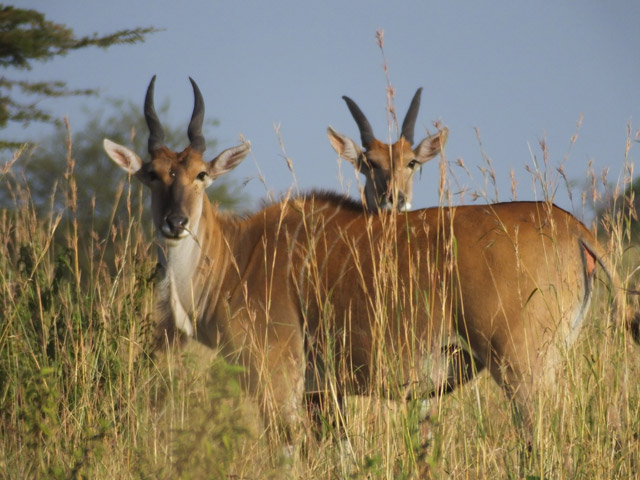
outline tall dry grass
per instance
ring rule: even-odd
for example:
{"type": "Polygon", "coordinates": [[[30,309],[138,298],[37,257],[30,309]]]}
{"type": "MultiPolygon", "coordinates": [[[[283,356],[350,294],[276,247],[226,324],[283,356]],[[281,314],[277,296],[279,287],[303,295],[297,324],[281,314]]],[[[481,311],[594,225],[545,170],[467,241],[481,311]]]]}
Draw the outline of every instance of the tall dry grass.
{"type": "MultiPolygon", "coordinates": [[[[429,407],[431,415],[424,420],[423,404],[393,401],[381,386],[390,379],[380,375],[372,390],[381,392],[378,397],[348,397],[341,409],[332,395],[318,412],[314,432],[300,432],[301,452],[290,459],[270,451],[253,403],[241,391],[238,368],[227,364],[213,353],[190,342],[185,348],[152,355],[152,292],[156,260],[150,227],[141,221],[141,212],[129,209],[127,218],[113,220],[107,231],[94,231],[76,222],[74,160],[69,139],[68,172],[58,185],[68,198],[66,211],[37,216],[27,186],[11,179],[11,161],[2,170],[0,182],[11,182],[16,206],[0,212],[0,478],[417,478],[431,474],[435,478],[632,478],[638,476],[640,416],[639,356],[623,328],[612,328],[607,286],[597,281],[597,294],[588,315],[588,325],[575,346],[565,353],[563,378],[557,391],[539,399],[533,452],[525,453],[504,395],[486,373],[449,396],[435,398],[429,407]]],[[[623,279],[634,279],[639,255],[627,235],[631,212],[613,208],[601,224],[600,236],[623,279]]],[[[532,180],[548,201],[563,173],[554,174],[543,144],[542,158],[531,161],[532,180]]],[[[451,186],[458,182],[445,159],[441,160],[441,202],[455,202],[451,186]]],[[[394,295],[393,264],[380,270],[380,299],[394,295]]],[[[328,364],[323,381],[328,392],[335,392],[335,370],[346,366],[328,364]]],[[[487,188],[477,190],[474,195],[487,196],[494,178],[489,157],[485,155],[487,188]]],[[[382,352],[376,359],[380,372],[393,372],[394,359],[382,352]]],[[[131,192],[125,187],[116,202],[128,202],[131,192]]],[[[375,321],[386,322],[383,305],[372,305],[380,312],[375,321]]],[[[327,348],[340,339],[326,338],[327,348]]]]}

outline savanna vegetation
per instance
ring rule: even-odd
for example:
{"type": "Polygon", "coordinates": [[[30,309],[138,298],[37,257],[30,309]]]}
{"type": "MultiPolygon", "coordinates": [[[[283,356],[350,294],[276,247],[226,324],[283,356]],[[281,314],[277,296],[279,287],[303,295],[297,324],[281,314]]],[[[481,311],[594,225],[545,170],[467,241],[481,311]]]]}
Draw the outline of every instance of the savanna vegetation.
{"type": "MultiPolygon", "coordinates": [[[[109,215],[106,223],[99,226],[80,221],[76,153],[70,136],[59,140],[67,149],[65,171],[57,174],[56,193],[64,201],[52,202],[49,210],[37,207],[28,183],[13,174],[29,150],[16,150],[14,159],[3,164],[0,180],[14,201],[0,210],[0,312],[0,475],[10,478],[310,478],[416,478],[429,472],[434,478],[629,478],[635,476],[639,466],[640,388],[637,381],[639,357],[626,332],[612,319],[606,284],[597,281],[598,295],[588,313],[588,326],[573,349],[566,352],[561,388],[539,400],[536,431],[532,452],[526,452],[512,422],[509,405],[498,387],[486,374],[452,394],[432,401],[428,419],[420,415],[420,405],[365,397],[350,397],[342,411],[330,402],[320,414],[314,438],[299,439],[305,446],[294,459],[275,454],[268,448],[253,404],[240,390],[238,369],[193,342],[181,349],[152,355],[152,293],[156,260],[149,221],[145,220],[139,191],[125,180],[107,211],[123,210],[122,216],[109,215]]],[[[632,202],[619,198],[616,207],[599,219],[600,236],[623,279],[634,278],[638,252],[628,238],[632,202]]],[[[104,157],[99,162],[106,170],[109,161],[104,157]]]]}
{"type": "MultiPolygon", "coordinates": [[[[574,346],[563,354],[563,372],[558,389],[538,399],[535,431],[531,451],[524,448],[504,394],[486,373],[449,395],[432,399],[426,417],[422,403],[396,402],[384,397],[349,397],[341,409],[331,400],[315,413],[315,431],[300,433],[300,452],[291,458],[269,448],[255,405],[240,389],[240,370],[194,342],[166,351],[153,351],[153,288],[157,264],[152,229],[144,208],[144,191],[113,168],[98,144],[106,136],[144,152],[143,128],[135,107],[123,105],[117,122],[99,118],[76,132],[66,126],[38,147],[28,144],[5,151],[0,168],[0,478],[247,478],[518,478],[635,478],[640,470],[640,371],[640,353],[609,304],[608,285],[598,280],[586,327],[574,346]]],[[[577,209],[599,211],[593,225],[625,284],[635,289],[639,253],[631,235],[636,221],[629,154],[635,138],[630,127],[625,157],[618,160],[628,168],[622,186],[603,186],[607,193],[603,202],[594,173],[588,189],[572,192],[577,209]]],[[[530,170],[534,183],[547,201],[565,181],[541,143],[540,158],[533,158],[530,170]]],[[[447,162],[445,157],[440,163],[442,204],[458,201],[452,195],[468,171],[462,162],[447,162]]],[[[490,162],[485,155],[485,188],[468,192],[464,199],[507,197],[496,188],[490,162]]],[[[229,208],[237,208],[239,198],[232,185],[221,183],[211,195],[229,208]]],[[[621,311],[638,308],[636,297],[630,296],[621,311]]],[[[0,21],[7,22],[8,7],[2,7],[0,21]]],[[[178,126],[175,134],[183,137],[184,127],[178,126]]]]}

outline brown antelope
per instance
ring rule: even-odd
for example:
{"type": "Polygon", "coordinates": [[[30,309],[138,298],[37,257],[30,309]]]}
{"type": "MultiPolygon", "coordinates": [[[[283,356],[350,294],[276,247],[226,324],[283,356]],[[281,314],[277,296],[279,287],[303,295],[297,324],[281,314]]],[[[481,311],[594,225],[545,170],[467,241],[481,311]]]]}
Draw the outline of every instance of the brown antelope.
{"type": "Polygon", "coordinates": [[[424,139],[413,150],[415,124],[419,108],[422,88],[418,88],[415,94],[403,122],[399,139],[392,145],[384,143],[375,138],[372,128],[366,117],[354,101],[346,96],[342,96],[359,128],[364,151],[350,138],[335,131],[332,127],[328,127],[327,131],[331,145],[341,157],[350,162],[356,170],[365,176],[364,198],[367,208],[371,211],[394,208],[400,211],[407,211],[411,209],[413,176],[416,170],[440,153],[448,138],[448,131],[446,127],[437,133],[424,139]]]}
{"type": "Polygon", "coordinates": [[[540,388],[553,385],[553,371],[560,353],[576,337],[590,301],[594,272],[598,263],[611,276],[603,253],[589,231],[570,214],[548,203],[525,202],[451,208],[433,208],[399,214],[371,214],[360,204],[331,194],[314,193],[282,199],[245,218],[222,212],[207,197],[204,190],[215,178],[233,169],[249,153],[248,143],[224,151],[211,161],[203,161],[205,143],[201,130],[204,111],[202,96],[192,79],[195,105],[188,131],[191,144],[180,153],[164,147],[162,128],[153,107],[153,79],[147,91],[144,110],[149,128],[149,162],[144,162],[131,150],[105,139],[105,150],[116,163],[151,188],[153,219],[162,248],[165,276],[156,288],[159,329],[176,329],[208,346],[217,347],[229,358],[246,366],[246,388],[259,399],[266,419],[278,418],[290,433],[302,419],[301,411],[308,360],[315,375],[315,367],[334,365],[336,393],[373,393],[381,384],[397,396],[430,394],[449,390],[485,367],[529,418],[533,410],[532,395],[540,388]]]}

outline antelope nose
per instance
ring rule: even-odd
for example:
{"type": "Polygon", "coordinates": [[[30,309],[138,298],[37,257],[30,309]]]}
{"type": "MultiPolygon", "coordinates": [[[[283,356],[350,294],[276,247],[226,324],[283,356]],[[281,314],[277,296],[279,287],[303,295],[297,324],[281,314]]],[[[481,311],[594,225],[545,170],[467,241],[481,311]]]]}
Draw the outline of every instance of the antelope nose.
{"type": "Polygon", "coordinates": [[[166,230],[164,231],[165,235],[175,237],[179,237],[185,234],[188,222],[188,218],[184,216],[180,215],[168,215],[165,221],[166,230]]]}
{"type": "Polygon", "coordinates": [[[394,208],[398,211],[405,211],[405,207],[406,203],[405,195],[401,192],[398,192],[395,196],[391,195],[389,195],[389,200],[388,200],[390,207],[392,206],[394,208]]]}

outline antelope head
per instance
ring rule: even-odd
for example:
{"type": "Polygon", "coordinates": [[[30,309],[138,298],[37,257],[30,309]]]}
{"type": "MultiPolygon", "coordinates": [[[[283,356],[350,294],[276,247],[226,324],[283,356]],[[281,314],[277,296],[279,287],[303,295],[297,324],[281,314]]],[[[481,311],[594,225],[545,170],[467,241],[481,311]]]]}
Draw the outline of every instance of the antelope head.
{"type": "Polygon", "coordinates": [[[348,137],[335,131],[332,127],[328,127],[327,133],[332,146],[340,156],[350,162],[365,178],[364,195],[367,208],[372,211],[380,209],[396,209],[400,211],[407,211],[411,209],[413,177],[415,172],[426,162],[440,153],[448,137],[447,127],[437,133],[425,138],[413,149],[414,129],[420,102],[422,87],[415,94],[403,122],[400,137],[396,142],[390,145],[382,142],[375,138],[372,128],[367,119],[355,102],[348,97],[343,97],[360,130],[362,148],[348,137]]]}
{"type": "Polygon", "coordinates": [[[144,106],[145,119],[149,129],[148,149],[151,159],[144,163],[137,154],[131,150],[107,139],[103,141],[105,150],[111,159],[120,167],[136,177],[151,190],[152,196],[151,207],[154,224],[159,235],[167,240],[170,244],[190,235],[195,236],[201,219],[203,204],[207,199],[205,190],[219,176],[231,170],[241,162],[250,150],[250,144],[246,142],[238,146],[225,150],[212,160],[207,162],[202,159],[206,144],[202,131],[204,115],[204,102],[200,91],[194,80],[190,78],[194,94],[194,108],[188,128],[189,145],[182,152],[173,152],[164,145],[164,131],[154,108],[155,75],[148,86],[144,106]]]}

